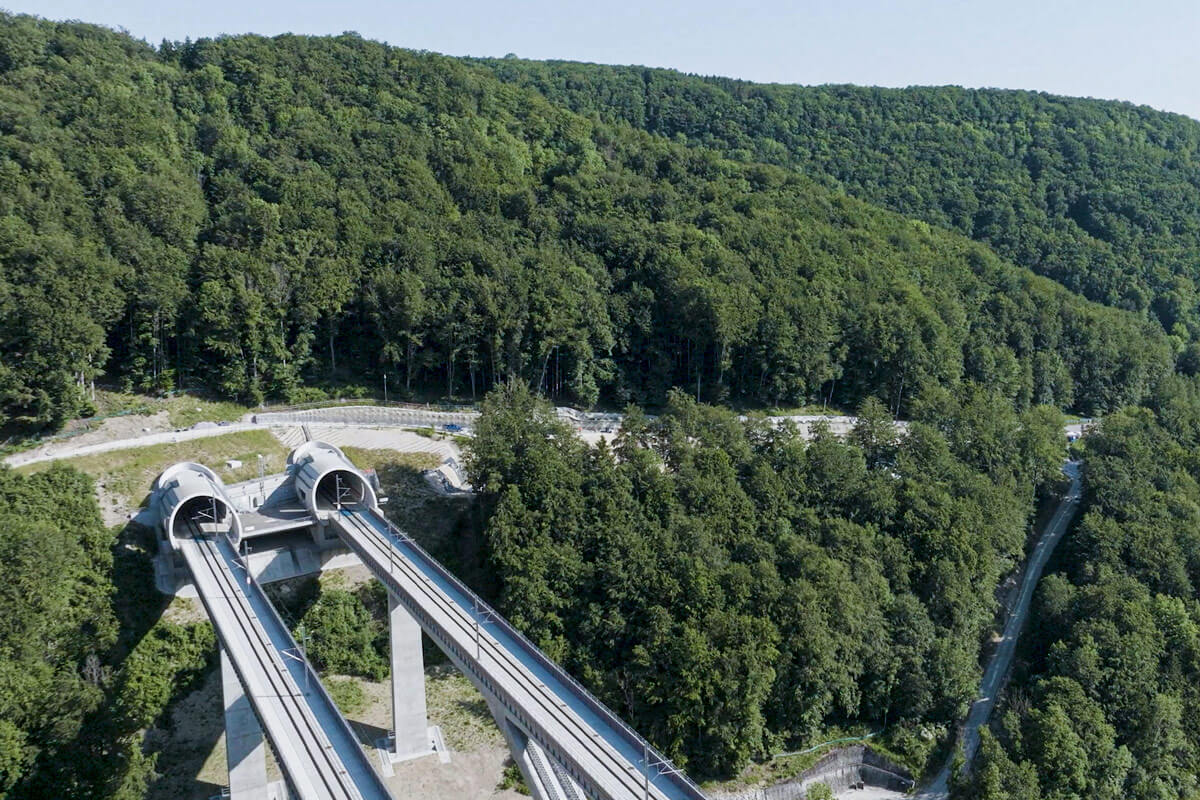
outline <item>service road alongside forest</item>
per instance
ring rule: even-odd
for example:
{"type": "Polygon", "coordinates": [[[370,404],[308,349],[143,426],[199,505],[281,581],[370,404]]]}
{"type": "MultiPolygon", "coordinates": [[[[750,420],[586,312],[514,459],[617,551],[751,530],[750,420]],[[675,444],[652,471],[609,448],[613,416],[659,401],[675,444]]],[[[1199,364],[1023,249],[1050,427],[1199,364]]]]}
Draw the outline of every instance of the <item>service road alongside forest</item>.
{"type": "MultiPolygon", "coordinates": [[[[977,699],[973,702],[960,736],[961,748],[964,758],[964,769],[968,769],[979,745],[979,731],[988,722],[998,695],[1006,683],[1018,639],[1029,612],[1033,593],[1050,555],[1056,547],[1076,514],[1081,496],[1080,462],[1068,461],[1063,469],[1072,483],[1030,554],[1016,605],[1009,614],[1002,637],[985,671],[977,699]]],[[[949,796],[948,787],[955,753],[952,754],[930,784],[915,796],[920,800],[943,800],[949,796]]]]}

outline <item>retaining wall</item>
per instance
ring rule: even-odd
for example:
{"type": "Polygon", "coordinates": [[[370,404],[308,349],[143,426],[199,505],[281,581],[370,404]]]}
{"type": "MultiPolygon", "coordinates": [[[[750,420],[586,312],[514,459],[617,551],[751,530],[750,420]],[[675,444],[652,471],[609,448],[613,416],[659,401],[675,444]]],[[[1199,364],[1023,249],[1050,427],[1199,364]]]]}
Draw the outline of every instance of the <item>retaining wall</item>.
{"type": "Polygon", "coordinates": [[[855,745],[834,750],[824,756],[812,767],[791,780],[771,786],[732,792],[709,792],[710,800],[803,800],[812,786],[818,783],[825,783],[837,794],[860,782],[901,792],[907,791],[913,784],[911,773],[874,752],[869,746],[855,745]]]}

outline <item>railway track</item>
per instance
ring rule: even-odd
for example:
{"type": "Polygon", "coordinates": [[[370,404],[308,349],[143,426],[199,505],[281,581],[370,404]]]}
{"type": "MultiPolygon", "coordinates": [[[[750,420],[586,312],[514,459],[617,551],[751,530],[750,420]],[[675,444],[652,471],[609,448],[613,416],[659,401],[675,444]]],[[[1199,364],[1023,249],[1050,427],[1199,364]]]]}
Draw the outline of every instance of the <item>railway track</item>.
{"type": "MultiPolygon", "coordinates": [[[[464,587],[456,587],[473,603],[470,611],[455,601],[417,566],[405,550],[409,549],[419,557],[424,555],[419,547],[402,535],[394,535],[392,526],[368,510],[359,508],[345,508],[334,516],[351,548],[372,560],[381,577],[396,570],[411,582],[421,597],[413,597],[423,608],[437,608],[455,629],[444,631],[462,649],[477,647],[480,671],[490,671],[494,683],[501,684],[501,676],[528,696],[540,712],[552,719],[582,752],[591,753],[618,792],[613,798],[687,798],[697,800],[705,796],[679,775],[656,753],[595,711],[588,713],[599,725],[592,727],[585,723],[580,710],[570,708],[535,675],[535,671],[508,648],[481,632],[492,611],[464,587]],[[656,786],[655,780],[667,775],[670,787],[656,786]],[[629,749],[642,749],[634,758],[629,758],[629,749]],[[620,738],[626,746],[624,752],[613,738],[620,738]],[[388,534],[381,532],[376,525],[387,527],[388,534]],[[485,655],[492,664],[484,668],[485,655]],[[598,727],[608,728],[607,737],[598,727]],[[659,766],[667,768],[652,775],[659,766]],[[598,738],[605,745],[598,748],[598,738]]],[[[577,694],[585,690],[571,682],[561,680],[543,665],[539,665],[551,680],[560,683],[565,691],[577,694]]],[[[566,749],[561,738],[555,737],[558,745],[566,749]]],[[[522,708],[527,714],[534,709],[522,708]]]]}
{"type": "Polygon", "coordinates": [[[313,713],[307,695],[300,688],[279,655],[280,651],[260,622],[230,566],[231,558],[221,552],[222,545],[232,553],[229,544],[203,531],[192,521],[188,521],[188,532],[198,558],[189,560],[193,573],[203,570],[203,579],[218,591],[200,591],[200,596],[215,624],[219,619],[226,620],[226,625],[217,627],[226,649],[242,659],[249,656],[253,663],[247,664],[236,657],[232,659],[245,689],[261,719],[264,715],[259,706],[273,701],[291,735],[289,743],[271,740],[289,775],[299,770],[311,777],[312,788],[307,791],[293,784],[293,789],[305,800],[363,800],[363,795],[313,713]],[[248,672],[256,666],[258,679],[249,679],[248,672]],[[228,628],[228,619],[232,619],[233,629],[228,628]],[[237,637],[241,642],[228,641],[237,637]]]}

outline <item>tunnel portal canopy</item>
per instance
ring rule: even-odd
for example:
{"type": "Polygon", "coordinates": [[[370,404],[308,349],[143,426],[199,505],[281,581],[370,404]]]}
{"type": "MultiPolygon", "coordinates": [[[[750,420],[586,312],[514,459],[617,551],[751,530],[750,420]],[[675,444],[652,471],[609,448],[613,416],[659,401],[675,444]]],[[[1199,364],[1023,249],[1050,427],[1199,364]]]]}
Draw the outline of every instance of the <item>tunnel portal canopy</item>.
{"type": "Polygon", "coordinates": [[[324,442],[311,441],[294,450],[289,457],[289,462],[293,467],[294,481],[298,497],[314,516],[321,516],[345,505],[359,505],[375,508],[379,507],[376,494],[365,475],[354,466],[338,447],[324,442]]]}
{"type": "Polygon", "coordinates": [[[172,546],[179,539],[196,535],[211,536],[224,533],[229,534],[235,546],[240,542],[242,531],[241,522],[220,478],[209,468],[197,463],[183,462],[172,466],[160,475],[154,487],[164,532],[172,546]]]}

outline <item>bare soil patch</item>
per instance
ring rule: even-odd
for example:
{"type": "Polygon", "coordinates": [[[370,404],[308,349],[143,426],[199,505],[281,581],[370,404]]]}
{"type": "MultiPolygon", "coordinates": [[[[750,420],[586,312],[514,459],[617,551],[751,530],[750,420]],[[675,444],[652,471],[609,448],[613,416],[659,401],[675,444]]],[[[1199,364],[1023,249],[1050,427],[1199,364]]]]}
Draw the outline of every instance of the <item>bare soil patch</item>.
{"type": "Polygon", "coordinates": [[[78,448],[168,431],[172,430],[169,413],[165,410],[149,415],[131,415],[107,418],[98,422],[87,420],[75,420],[67,426],[66,431],[71,432],[82,429],[88,432],[51,441],[39,447],[32,452],[40,456],[49,456],[61,452],[78,448]]]}

